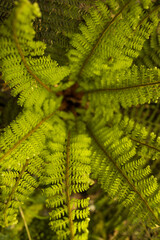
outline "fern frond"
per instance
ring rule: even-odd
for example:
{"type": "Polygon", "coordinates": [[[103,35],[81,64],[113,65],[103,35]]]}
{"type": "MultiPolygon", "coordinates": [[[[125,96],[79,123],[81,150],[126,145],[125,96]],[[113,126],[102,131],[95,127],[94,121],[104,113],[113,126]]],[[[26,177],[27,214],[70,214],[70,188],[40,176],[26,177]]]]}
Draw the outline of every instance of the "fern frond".
{"type": "Polygon", "coordinates": [[[151,174],[150,166],[146,166],[146,159],[142,157],[142,158],[136,155],[136,150],[131,141],[128,137],[124,136],[124,132],[118,129],[117,126],[112,128],[105,126],[104,120],[98,121],[96,118],[90,122],[87,128],[89,133],[93,140],[92,143],[93,144],[92,151],[92,172],[96,178],[98,178],[99,182],[104,190],[112,197],[116,198],[126,206],[129,206],[131,213],[135,213],[138,217],[145,221],[149,224],[153,225],[160,224],[159,215],[160,208],[159,210],[160,193],[158,189],[157,179],[151,174]]]}
{"type": "Polygon", "coordinates": [[[26,110],[19,114],[16,120],[11,123],[8,127],[4,129],[4,133],[1,135],[0,142],[0,154],[1,176],[1,208],[1,225],[8,225],[15,223],[17,214],[18,208],[27,198],[33,191],[38,185],[36,179],[40,177],[41,173],[42,163],[43,163],[42,159],[38,156],[44,148],[49,135],[48,133],[52,131],[53,126],[53,122],[56,122],[55,111],[55,103],[52,101],[48,102],[46,100],[42,106],[43,108],[36,112],[32,109],[26,110]]]}
{"type": "MultiPolygon", "coordinates": [[[[56,109],[55,103],[51,100],[52,101],[45,101],[43,105],[43,109],[38,108],[36,112],[35,112],[34,108],[29,110],[27,109],[22,112],[24,113],[20,113],[15,121],[12,122],[9,126],[4,129],[4,133],[1,135],[0,148],[1,149],[0,156],[0,162],[4,160],[6,158],[11,158],[12,154],[16,154],[15,155],[16,158],[20,157],[25,156],[30,158],[31,157],[35,155],[33,154],[39,153],[40,150],[43,145],[45,139],[41,136],[44,136],[44,132],[48,133],[48,132],[52,126],[51,124],[46,124],[47,121],[51,119],[54,116],[56,109]],[[37,130],[38,131],[41,137],[39,138],[37,134],[37,130]],[[32,137],[35,133],[35,139],[32,137]],[[29,142],[26,139],[31,138],[29,142]],[[24,145],[24,141],[26,145],[25,147],[24,145]],[[33,143],[33,147],[31,143],[31,141],[33,143]],[[31,150],[28,152],[29,148],[31,150]],[[42,126],[45,125],[45,127],[42,126]],[[29,155],[26,154],[28,153],[29,155]]],[[[12,161],[12,159],[9,160],[12,161]]]]}
{"type": "Polygon", "coordinates": [[[38,158],[39,157],[34,157],[34,158],[26,160],[25,165],[21,166],[17,163],[18,166],[16,168],[12,167],[8,169],[4,167],[1,171],[1,180],[0,178],[1,184],[1,196],[0,200],[1,214],[0,223],[2,226],[6,226],[17,223],[17,215],[19,211],[19,206],[27,200],[29,195],[33,192],[35,188],[37,188],[39,184],[38,182],[38,178],[42,169],[42,165],[43,163],[42,159],[38,158]]]}
{"type": "Polygon", "coordinates": [[[145,42],[143,47],[138,58],[134,61],[136,65],[140,66],[141,65],[145,65],[150,68],[156,67],[154,66],[160,67],[160,36],[159,38],[160,32],[160,26],[158,26],[153,32],[150,37],[150,39],[145,42]]]}
{"type": "Polygon", "coordinates": [[[0,44],[2,51],[0,56],[1,60],[1,66],[4,80],[12,89],[12,94],[15,96],[20,94],[18,101],[19,104],[22,105],[29,99],[26,104],[32,104],[36,102],[43,92],[48,91],[48,95],[52,93],[53,94],[54,87],[53,86],[58,84],[61,80],[69,74],[69,69],[66,67],[57,67],[57,63],[51,60],[50,57],[44,57],[45,44],[39,41],[35,42],[33,39],[35,35],[35,31],[33,29],[32,22],[36,16],[40,17],[40,13],[37,3],[33,4],[33,5],[26,0],[22,0],[15,9],[11,16],[4,24],[0,29],[0,44]]]}
{"type": "Polygon", "coordinates": [[[44,154],[46,161],[46,168],[44,172],[44,176],[42,178],[42,182],[48,186],[45,192],[47,199],[47,206],[51,208],[52,210],[50,214],[51,220],[51,226],[53,230],[57,233],[58,239],[65,239],[69,237],[72,239],[87,239],[88,233],[87,229],[89,218],[88,219],[89,211],[88,207],[89,199],[78,199],[78,193],[82,192],[88,189],[90,181],[89,182],[90,167],[89,165],[90,161],[89,157],[90,153],[87,149],[90,142],[90,139],[84,135],[81,134],[76,136],[73,132],[67,134],[65,128],[64,131],[58,133],[58,138],[57,135],[53,136],[53,140],[49,144],[50,151],[44,154]]]}
{"type": "Polygon", "coordinates": [[[120,129],[122,129],[125,133],[132,141],[135,145],[139,156],[145,159],[153,160],[158,159],[159,159],[160,155],[160,137],[158,136],[153,132],[151,132],[141,124],[135,123],[134,120],[127,118],[129,117],[124,117],[122,121],[120,123],[120,129]]]}
{"type": "Polygon", "coordinates": [[[150,101],[157,102],[158,98],[160,97],[160,93],[158,89],[160,85],[159,69],[156,68],[152,69],[147,69],[143,66],[139,67],[134,66],[130,69],[124,70],[112,72],[113,71],[105,71],[101,78],[95,79],[98,81],[92,81],[92,84],[84,83],[80,85],[86,90],[85,93],[89,95],[90,104],[102,106],[104,104],[108,101],[112,102],[119,103],[125,108],[135,105],[135,106],[139,104],[150,103],[150,101]]]}
{"type": "Polygon", "coordinates": [[[82,17],[85,13],[89,6],[89,3],[93,2],[89,0],[70,1],[72,0],[66,1],[60,0],[56,1],[40,0],[38,2],[42,13],[42,17],[40,21],[36,21],[36,27],[37,31],[36,36],[38,39],[47,43],[46,53],[49,53],[53,59],[57,61],[61,64],[65,64],[68,60],[66,56],[66,53],[70,47],[70,38],[73,33],[79,31],[78,26],[81,21],[82,23],[82,17]]]}
{"type": "Polygon", "coordinates": [[[76,77],[75,76],[88,78],[93,77],[96,75],[100,75],[102,69],[112,69],[112,71],[116,69],[123,69],[131,66],[133,59],[138,56],[141,49],[146,38],[148,38],[151,33],[153,29],[158,23],[158,16],[159,6],[154,6],[150,12],[146,13],[143,12],[143,8],[140,2],[130,1],[121,3],[116,9],[114,13],[109,9],[107,4],[100,1],[95,1],[96,8],[91,8],[90,13],[84,18],[87,25],[81,24],[80,26],[81,34],[77,33],[73,38],[71,43],[74,49],[70,50],[68,55],[71,62],[72,78],[76,77]]]}
{"type": "MultiPolygon", "coordinates": [[[[45,231],[42,238],[64,240],[86,240],[97,237],[98,232],[94,231],[89,236],[89,229],[93,227],[89,223],[89,210],[98,212],[95,197],[100,198],[102,205],[107,207],[114,201],[113,207],[120,202],[114,211],[106,209],[102,215],[104,222],[104,239],[116,228],[121,227],[129,211],[133,216],[127,217],[127,223],[138,220],[153,228],[160,225],[160,193],[159,184],[160,180],[159,165],[160,150],[159,121],[160,73],[158,68],[159,64],[159,20],[160,4],[154,0],[42,0],[38,0],[40,9],[37,3],[32,4],[27,0],[12,1],[16,3],[12,11],[13,4],[8,5],[9,0],[0,2],[0,13],[3,23],[0,27],[0,77],[11,90],[11,95],[16,96],[22,111],[9,118],[9,125],[1,130],[0,143],[0,225],[9,229],[14,228],[20,217],[19,211],[23,219],[23,210],[27,213],[26,209],[31,206],[30,202],[38,203],[37,192],[42,189],[44,194],[40,206],[24,222],[28,233],[28,224],[36,223],[35,218],[46,219],[53,231],[52,237],[45,231]],[[152,56],[151,62],[147,60],[145,53],[152,56]],[[116,216],[108,222],[111,212],[116,216]],[[107,203],[102,197],[107,191],[107,203]],[[50,213],[48,215],[44,205],[45,201],[50,213]],[[93,197],[91,192],[97,190],[97,196],[93,197]],[[37,216],[39,209],[42,209],[41,216],[37,216]],[[133,119],[137,108],[137,120],[133,119]],[[101,185],[102,190],[98,189],[97,181],[101,185]],[[88,192],[89,186],[94,183],[93,187],[88,192]],[[1,9],[4,5],[6,16],[1,9]],[[107,233],[110,226],[114,227],[107,233]],[[146,114],[142,121],[139,119],[146,114]],[[41,18],[40,8],[43,16],[41,18]],[[56,61],[60,63],[60,68],[56,61]]],[[[0,117],[5,114],[4,108],[6,104],[4,95],[0,94],[0,117]]],[[[12,237],[18,239],[23,238],[19,231],[24,227],[17,225],[12,237]]],[[[6,230],[0,237],[10,237],[10,231],[6,230]]],[[[43,229],[39,226],[33,230],[38,233],[43,229]]],[[[37,238],[30,231],[28,238],[37,238]]],[[[6,94],[10,95],[10,90],[6,94]]]]}
{"type": "Polygon", "coordinates": [[[132,119],[137,123],[139,123],[146,127],[148,132],[154,132],[157,136],[160,130],[160,107],[159,100],[157,104],[152,103],[150,104],[146,104],[131,108],[125,110],[123,114],[125,115],[123,116],[127,116],[132,119]]]}

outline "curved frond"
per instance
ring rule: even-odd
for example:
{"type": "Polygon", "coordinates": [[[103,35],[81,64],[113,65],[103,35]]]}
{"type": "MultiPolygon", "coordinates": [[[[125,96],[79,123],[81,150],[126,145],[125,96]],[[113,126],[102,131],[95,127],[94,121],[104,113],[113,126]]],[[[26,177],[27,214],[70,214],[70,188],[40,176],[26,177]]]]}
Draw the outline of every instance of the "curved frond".
{"type": "Polygon", "coordinates": [[[0,138],[0,159],[1,175],[0,183],[1,195],[0,206],[1,212],[0,225],[10,225],[16,223],[16,218],[18,211],[19,206],[22,204],[38,185],[37,180],[41,175],[41,170],[43,161],[39,156],[41,152],[45,146],[46,142],[49,137],[49,132],[51,132],[56,121],[55,110],[55,105],[51,100],[50,105],[45,101],[42,107],[44,108],[36,112],[31,109],[29,110],[25,110],[19,114],[15,121],[12,122],[9,126],[5,128],[3,133],[0,138]]]}
{"type": "MultiPolygon", "coordinates": [[[[33,105],[45,90],[48,92],[48,95],[53,94],[54,88],[58,85],[61,80],[69,74],[69,69],[66,67],[58,67],[56,62],[52,61],[50,57],[44,57],[45,44],[39,41],[35,42],[33,39],[35,35],[35,31],[33,29],[32,23],[36,16],[40,17],[41,15],[37,4],[36,3],[32,5],[28,0],[22,0],[14,10],[12,14],[9,19],[4,22],[4,24],[0,28],[0,45],[2,50],[0,56],[1,62],[2,76],[5,81],[12,89],[12,94],[15,96],[20,94],[18,102],[22,106],[29,98],[33,105]]],[[[26,104],[30,104],[28,100],[26,104]]]]}
{"type": "Polygon", "coordinates": [[[129,206],[130,212],[136,214],[140,218],[153,226],[154,225],[160,225],[159,212],[160,192],[158,186],[157,180],[151,173],[150,167],[146,165],[147,160],[143,157],[136,156],[136,150],[132,142],[128,137],[124,136],[124,132],[120,130],[116,127],[112,127],[112,128],[105,126],[104,120],[99,121],[95,118],[88,126],[88,131],[92,139],[92,171],[94,175],[98,180],[102,187],[110,196],[115,198],[121,202],[126,206],[129,206]]]}

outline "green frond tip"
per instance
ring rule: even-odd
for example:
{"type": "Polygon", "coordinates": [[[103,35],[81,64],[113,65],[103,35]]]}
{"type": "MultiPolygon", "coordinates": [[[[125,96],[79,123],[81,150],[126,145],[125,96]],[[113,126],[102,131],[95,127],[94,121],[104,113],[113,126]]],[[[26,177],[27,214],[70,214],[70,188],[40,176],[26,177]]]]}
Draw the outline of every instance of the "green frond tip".
{"type": "Polygon", "coordinates": [[[88,234],[89,210],[88,206],[89,202],[89,198],[79,199],[78,194],[81,193],[83,197],[83,191],[86,191],[89,187],[90,181],[89,177],[90,173],[90,151],[87,150],[90,143],[90,139],[86,135],[82,134],[76,136],[73,131],[67,134],[65,128],[64,131],[59,132],[60,137],[55,139],[55,135],[49,145],[50,147],[49,153],[43,153],[46,160],[46,168],[44,171],[42,178],[42,183],[47,185],[45,193],[47,198],[46,202],[48,207],[52,209],[50,216],[51,220],[50,224],[52,228],[57,234],[59,240],[66,239],[69,237],[73,240],[78,239],[88,239],[88,234]]]}
{"type": "MultiPolygon", "coordinates": [[[[21,9],[22,7],[23,9],[23,5],[27,6],[28,8],[32,9],[33,13],[35,16],[36,17],[41,17],[41,13],[39,8],[38,3],[34,2],[36,3],[31,4],[30,1],[26,0],[21,0],[19,1],[15,1],[15,6],[19,5],[21,9]]],[[[27,7],[26,10],[27,12],[27,7]]],[[[24,17],[25,19],[25,16],[24,17]]]]}
{"type": "Polygon", "coordinates": [[[18,101],[19,105],[28,104],[34,104],[41,95],[43,91],[47,91],[49,96],[54,94],[54,89],[57,87],[61,80],[65,78],[69,73],[69,68],[64,66],[65,67],[58,67],[55,61],[51,60],[50,56],[44,56],[44,51],[46,47],[44,43],[39,41],[34,41],[35,33],[33,26],[33,21],[36,16],[40,16],[40,11],[37,3],[32,5],[28,0],[25,1],[21,0],[17,5],[14,10],[9,19],[5,21],[4,25],[0,26],[0,46],[2,50],[0,56],[1,61],[2,77],[12,90],[13,97],[20,94],[18,101]]]}
{"type": "Polygon", "coordinates": [[[152,227],[160,224],[160,210],[159,206],[160,202],[160,193],[157,180],[152,174],[151,176],[151,170],[149,166],[146,167],[147,159],[139,156],[132,142],[129,138],[125,136],[123,131],[119,130],[117,126],[111,128],[106,126],[104,120],[99,121],[99,120],[95,118],[89,124],[87,128],[89,133],[92,138],[92,170],[93,176],[97,178],[102,187],[111,197],[115,198],[123,204],[128,207],[130,212],[145,222],[152,227]]]}

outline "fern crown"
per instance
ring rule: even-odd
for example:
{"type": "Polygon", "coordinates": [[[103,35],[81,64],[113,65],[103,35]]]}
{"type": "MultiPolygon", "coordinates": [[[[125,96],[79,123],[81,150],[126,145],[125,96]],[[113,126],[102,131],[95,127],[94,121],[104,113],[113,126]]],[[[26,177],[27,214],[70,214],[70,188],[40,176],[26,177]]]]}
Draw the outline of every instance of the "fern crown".
{"type": "Polygon", "coordinates": [[[16,97],[20,110],[8,124],[2,130],[0,138],[0,223],[3,228],[17,224],[19,218],[18,214],[30,199],[34,199],[38,196],[37,191],[41,190],[45,199],[46,207],[49,208],[50,226],[59,240],[67,239],[76,240],[85,240],[90,239],[92,232],[89,225],[91,204],[89,191],[98,183],[104,193],[112,199],[118,201],[119,206],[125,206],[129,219],[135,218],[152,228],[160,226],[160,191],[158,174],[155,170],[160,156],[160,138],[158,134],[158,118],[160,90],[160,59],[159,16],[160,4],[156,1],[149,0],[131,1],[122,0],[70,1],[46,1],[46,7],[42,0],[32,4],[29,0],[19,0],[4,19],[0,27],[0,70],[2,74],[2,79],[11,91],[11,95],[16,97]]]}

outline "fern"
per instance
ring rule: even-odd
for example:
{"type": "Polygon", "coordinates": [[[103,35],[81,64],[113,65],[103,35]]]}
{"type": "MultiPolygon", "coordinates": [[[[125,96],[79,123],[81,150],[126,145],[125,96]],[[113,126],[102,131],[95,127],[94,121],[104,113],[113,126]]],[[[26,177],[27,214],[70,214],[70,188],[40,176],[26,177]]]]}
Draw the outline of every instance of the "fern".
{"type": "MultiPolygon", "coordinates": [[[[97,239],[102,236],[105,240],[117,231],[120,236],[124,220],[133,227],[135,220],[147,227],[158,230],[160,223],[160,209],[159,166],[160,149],[159,122],[160,73],[159,68],[159,16],[160,6],[158,1],[145,0],[135,1],[108,0],[86,1],[81,0],[77,1],[42,1],[33,4],[26,0],[20,0],[13,5],[2,1],[1,6],[5,7],[0,11],[2,22],[0,29],[0,70],[2,74],[2,79],[9,88],[12,96],[16,97],[19,108],[12,108],[12,99],[10,104],[3,103],[1,125],[6,127],[1,129],[0,142],[0,224],[3,229],[0,238],[32,239],[36,228],[36,219],[42,219],[50,224],[51,232],[50,239],[65,239],[78,240],[97,239]],[[92,212],[96,208],[97,215],[103,218],[103,231],[95,230],[92,221],[100,221],[92,212]],[[22,219],[26,230],[27,237],[22,236],[22,219]],[[107,212],[102,210],[100,206],[107,206],[107,212]],[[41,200],[39,191],[44,194],[41,200]],[[111,211],[110,205],[116,206],[111,211]],[[29,209],[34,209],[32,214],[29,209]],[[108,219],[107,214],[112,218],[108,219]]],[[[49,230],[41,229],[44,233],[42,239],[47,239],[49,230]]],[[[43,223],[40,228],[46,228],[46,223],[43,223]]]]}
{"type": "Polygon", "coordinates": [[[43,1],[39,1],[39,5],[42,13],[41,21],[37,21],[37,30],[36,35],[37,39],[41,40],[48,44],[45,52],[51,54],[52,58],[58,61],[62,64],[66,64],[68,60],[66,54],[70,46],[70,37],[72,33],[79,31],[78,27],[79,23],[83,21],[82,17],[85,13],[87,9],[90,5],[92,1],[88,0],[86,1],[82,0],[76,1],[62,1],[64,0],[56,1],[50,1],[47,0],[43,1]]]}
{"type": "Polygon", "coordinates": [[[140,53],[140,55],[135,61],[137,65],[143,65],[141,64],[148,66],[146,67],[153,68],[155,66],[159,67],[160,63],[159,56],[160,55],[159,48],[159,41],[160,43],[159,36],[159,25],[158,27],[154,29],[153,33],[151,35],[150,39],[147,40],[144,45],[140,53]]]}
{"type": "Polygon", "coordinates": [[[27,12],[24,3],[21,3],[22,7],[18,9],[15,9],[15,13],[16,19],[13,14],[10,19],[6,22],[5,26],[2,26],[3,37],[1,37],[1,47],[4,48],[3,54],[1,56],[3,62],[2,66],[3,76],[8,85],[13,88],[13,96],[20,94],[19,103],[21,105],[32,95],[31,99],[28,103],[32,100],[33,102],[37,100],[38,94],[43,94],[40,88],[46,89],[49,93],[53,91],[49,86],[54,73],[55,75],[55,85],[68,74],[69,70],[64,67],[58,68],[57,63],[52,61],[49,57],[43,57],[44,53],[45,45],[41,42],[34,42],[33,40],[35,32],[34,31],[31,24],[31,20],[35,18],[34,16],[41,16],[37,5],[35,3],[35,7],[30,7],[27,12]],[[21,11],[22,16],[24,13],[24,19],[18,19],[18,10],[21,11]],[[25,23],[26,27],[25,29],[22,23],[26,18],[28,22],[25,23]],[[16,72],[12,72],[15,66],[20,71],[16,72]],[[36,94],[34,98],[32,93],[32,91],[36,94]],[[12,28],[11,30],[10,27],[13,21],[12,28]],[[47,83],[42,79],[47,79],[47,83]],[[22,79],[26,81],[22,83],[22,79]]]}
{"type": "MultiPolygon", "coordinates": [[[[157,181],[152,175],[147,180],[146,177],[150,175],[151,171],[149,166],[144,167],[146,164],[146,159],[143,155],[139,156],[135,159],[136,151],[133,145],[131,140],[127,139],[127,137],[122,137],[124,132],[118,131],[117,127],[111,129],[105,126],[102,120],[99,124],[97,121],[93,121],[88,129],[89,132],[93,139],[93,152],[95,148],[97,153],[98,154],[93,154],[92,160],[93,159],[92,166],[94,177],[98,178],[103,187],[105,191],[109,192],[112,197],[117,197],[119,201],[122,201],[124,205],[130,206],[130,211],[140,215],[141,218],[145,219],[146,222],[149,217],[150,221],[153,218],[157,219],[158,204],[155,213],[151,210],[150,204],[157,204],[159,196],[157,181]],[[103,153],[103,160],[99,158],[103,153]],[[100,166],[98,171],[95,170],[99,168],[97,167],[100,166]],[[111,155],[108,154],[110,151],[111,155]],[[92,131],[89,129],[92,128],[92,131]],[[145,199],[147,196],[147,200],[145,199]]],[[[137,156],[139,154],[138,149],[137,151],[137,156]]],[[[157,223],[159,222],[158,218],[157,223]]]]}
{"type": "Polygon", "coordinates": [[[90,167],[89,165],[90,161],[89,157],[91,152],[87,150],[90,139],[82,135],[78,135],[68,133],[68,135],[60,133],[58,132],[58,139],[56,134],[53,138],[52,142],[48,143],[50,150],[47,154],[44,153],[47,163],[46,169],[44,171],[44,175],[42,178],[42,182],[49,186],[46,190],[47,202],[47,206],[53,209],[50,214],[51,218],[51,225],[54,231],[56,231],[59,239],[66,239],[69,234],[72,239],[87,239],[88,233],[87,229],[89,218],[88,219],[89,211],[88,207],[89,201],[88,199],[78,199],[70,197],[71,193],[79,193],[88,189],[90,181],[89,180],[90,167]],[[77,236],[74,238],[75,234],[77,236]]]}

